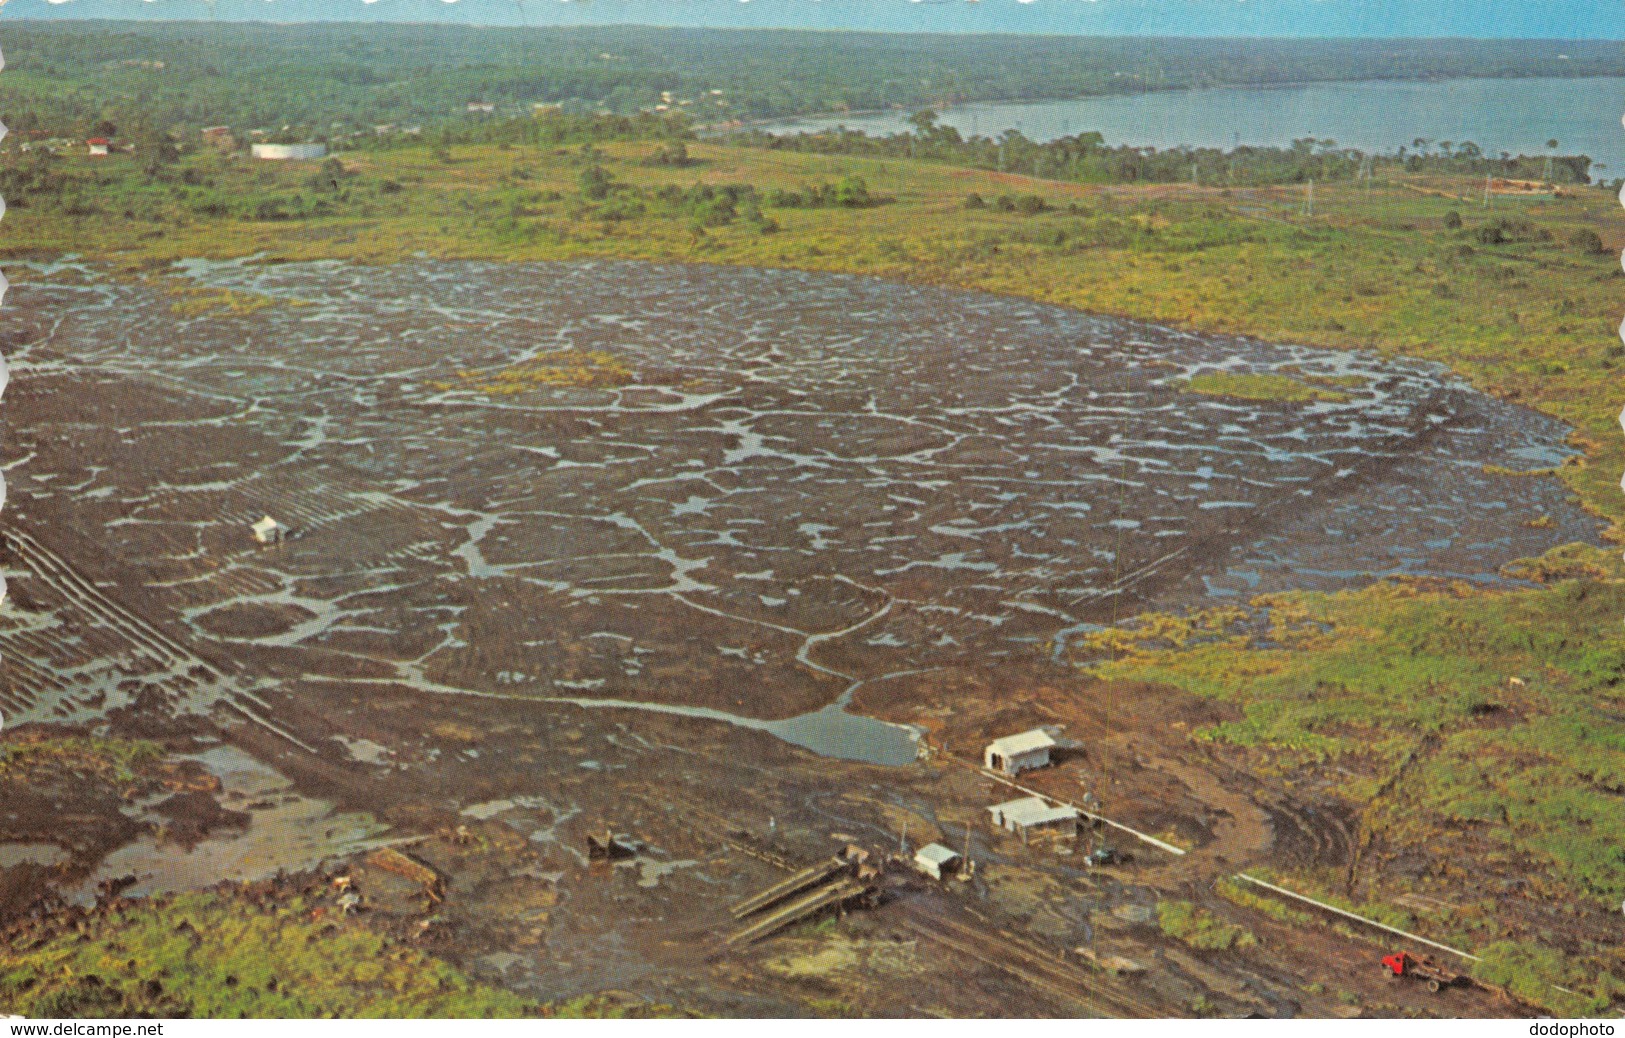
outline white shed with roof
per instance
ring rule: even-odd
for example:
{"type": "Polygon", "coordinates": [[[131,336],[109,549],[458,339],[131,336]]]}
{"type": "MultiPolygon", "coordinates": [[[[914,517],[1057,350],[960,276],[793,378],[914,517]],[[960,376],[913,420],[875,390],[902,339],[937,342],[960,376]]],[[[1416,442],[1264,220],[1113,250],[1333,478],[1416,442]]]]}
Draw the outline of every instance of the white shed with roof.
{"type": "Polygon", "coordinates": [[[256,541],[262,544],[268,544],[280,542],[285,538],[286,528],[276,520],[268,515],[252,524],[252,532],[256,541]]]}
{"type": "Polygon", "coordinates": [[[1032,830],[1076,827],[1077,821],[1081,816],[1079,809],[1066,805],[1054,806],[1042,797],[1032,796],[999,804],[988,808],[993,824],[1024,837],[1032,830]]]}
{"type": "Polygon", "coordinates": [[[962,855],[939,843],[931,843],[919,849],[914,858],[915,865],[922,873],[939,880],[958,872],[962,855]]]}
{"type": "Polygon", "coordinates": [[[984,749],[984,767],[1012,777],[1023,771],[1049,766],[1050,752],[1058,743],[1050,731],[1040,728],[994,740],[984,749]]]}

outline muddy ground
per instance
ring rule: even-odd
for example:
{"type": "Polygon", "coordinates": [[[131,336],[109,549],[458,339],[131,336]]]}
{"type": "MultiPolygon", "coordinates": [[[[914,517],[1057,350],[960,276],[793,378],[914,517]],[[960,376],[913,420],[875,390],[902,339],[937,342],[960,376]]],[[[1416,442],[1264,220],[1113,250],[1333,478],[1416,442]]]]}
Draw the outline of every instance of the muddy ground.
{"type": "Polygon", "coordinates": [[[1214,879],[1253,865],[1342,868],[1353,851],[1346,808],[1245,776],[1186,739],[1219,709],[1152,688],[1092,685],[1052,661],[1068,635],[1143,605],[1211,604],[1286,585],[1349,586],[1395,571],[1493,581],[1502,562],[1596,533],[1552,480],[1496,476],[1484,463],[1535,468],[1562,457],[1561,428],[1416,367],[1104,321],[1030,304],[840,278],[596,264],[573,267],[266,267],[195,267],[188,276],[237,300],[203,315],[171,308],[164,277],[134,285],[69,265],[37,270],[8,297],[13,455],[2,555],[11,596],[0,616],[8,738],[64,728],[156,740],[197,783],[116,803],[45,793],[0,809],[0,908],[18,918],[117,889],[126,898],[284,874],[351,874],[369,903],[357,922],[425,943],[478,975],[547,1000],[602,990],[728,1015],[1504,1015],[1520,1009],[1480,988],[1434,994],[1378,976],[1383,943],[1276,921],[1218,898],[1214,879]],[[974,880],[934,885],[893,868],[878,906],[732,949],[730,904],[851,842],[880,855],[931,840],[971,852],[974,880]],[[1185,848],[1184,858],[1093,831],[1062,846],[1027,845],[986,825],[985,807],[1014,794],[962,766],[990,736],[1056,723],[1081,746],[1031,782],[1185,848]],[[1345,397],[1294,403],[1205,399],[1179,389],[1186,374],[1209,369],[1310,372],[1345,397]],[[1256,934],[1254,946],[1201,952],[1161,933],[1156,905],[1190,900],[1256,934]],[[631,381],[540,378],[517,395],[483,389],[563,351],[611,351],[631,381]],[[439,900],[367,862],[383,846],[399,846],[445,878],[439,900]],[[614,864],[587,860],[587,835],[628,833],[638,851],[614,864]],[[256,545],[247,524],[270,513],[289,526],[286,542],[256,545]],[[1132,860],[1090,869],[1082,856],[1108,839],[1132,860]],[[67,805],[89,834],[69,840],[49,824],[67,805]],[[1102,959],[1138,964],[1126,977],[1090,965],[1102,959]]]}

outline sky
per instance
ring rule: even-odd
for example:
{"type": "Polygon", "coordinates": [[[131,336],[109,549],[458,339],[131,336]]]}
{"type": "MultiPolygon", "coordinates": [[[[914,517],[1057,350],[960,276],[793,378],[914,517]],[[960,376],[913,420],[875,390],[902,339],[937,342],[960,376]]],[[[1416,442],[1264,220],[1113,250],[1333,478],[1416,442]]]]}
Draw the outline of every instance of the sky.
{"type": "Polygon", "coordinates": [[[286,21],[436,21],[491,25],[639,24],[753,28],[853,29],[898,32],[971,32],[1109,35],[1528,38],[1625,40],[1625,0],[8,0],[2,19],[39,18],[198,19],[286,21]]]}

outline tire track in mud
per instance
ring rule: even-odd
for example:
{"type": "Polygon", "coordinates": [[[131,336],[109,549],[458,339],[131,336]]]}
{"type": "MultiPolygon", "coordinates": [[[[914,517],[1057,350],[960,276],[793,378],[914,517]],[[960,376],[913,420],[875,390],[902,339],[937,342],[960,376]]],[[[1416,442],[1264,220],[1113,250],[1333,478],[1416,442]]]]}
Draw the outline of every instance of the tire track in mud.
{"type": "MultiPolygon", "coordinates": [[[[84,668],[106,661],[126,676],[119,689],[129,682],[163,691],[169,707],[201,715],[221,706],[314,756],[317,750],[254,710],[254,706],[269,713],[273,708],[245,688],[233,686],[225,669],[204,658],[172,634],[106,594],[68,562],[29,533],[13,529],[0,532],[0,543],[47,591],[61,600],[55,612],[72,611],[84,622],[83,647],[104,655],[79,661],[84,668]]],[[[62,655],[39,643],[38,631],[0,632],[0,645],[6,652],[7,685],[0,692],[0,701],[10,702],[20,718],[36,710],[53,719],[70,719],[83,710],[101,714],[114,707],[105,688],[75,688],[33,660],[56,660],[62,655]]],[[[133,704],[135,696],[129,693],[117,706],[133,704]]]]}
{"type": "Polygon", "coordinates": [[[1107,986],[1099,976],[1085,971],[1006,928],[996,928],[988,924],[974,926],[949,916],[947,912],[919,900],[898,905],[904,916],[899,922],[903,927],[962,956],[1012,976],[1044,992],[1050,998],[1081,1008],[1093,1015],[1120,1018],[1162,1018],[1168,1013],[1127,992],[1107,986]]]}
{"type": "Polygon", "coordinates": [[[1406,756],[1399,766],[1379,787],[1368,800],[1359,814],[1358,838],[1350,838],[1345,828],[1344,836],[1348,843],[1344,895],[1353,896],[1360,866],[1366,852],[1378,836],[1378,832],[1370,827],[1373,808],[1402,786],[1407,777],[1424,759],[1443,745],[1443,737],[1437,732],[1428,732],[1406,756]]]}

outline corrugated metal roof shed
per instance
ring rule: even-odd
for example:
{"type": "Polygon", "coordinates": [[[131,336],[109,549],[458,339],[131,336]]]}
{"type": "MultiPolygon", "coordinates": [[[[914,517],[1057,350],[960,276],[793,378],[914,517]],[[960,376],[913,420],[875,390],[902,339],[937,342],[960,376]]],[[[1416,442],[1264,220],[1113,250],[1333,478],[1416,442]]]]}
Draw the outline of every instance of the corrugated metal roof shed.
{"type": "Polygon", "coordinates": [[[1000,738],[989,744],[989,749],[993,752],[1009,757],[1056,746],[1056,739],[1045,729],[1035,729],[1026,732],[1000,738]]]}
{"type": "Polygon", "coordinates": [[[988,809],[998,823],[1002,825],[1026,828],[1077,819],[1081,814],[1077,808],[1066,806],[1052,806],[1042,797],[1033,796],[1002,803],[988,809]]]}

